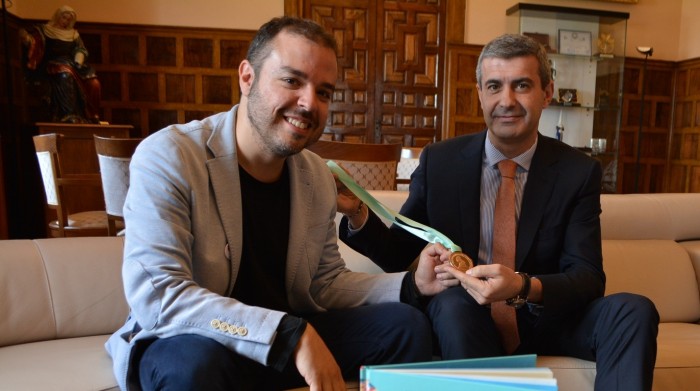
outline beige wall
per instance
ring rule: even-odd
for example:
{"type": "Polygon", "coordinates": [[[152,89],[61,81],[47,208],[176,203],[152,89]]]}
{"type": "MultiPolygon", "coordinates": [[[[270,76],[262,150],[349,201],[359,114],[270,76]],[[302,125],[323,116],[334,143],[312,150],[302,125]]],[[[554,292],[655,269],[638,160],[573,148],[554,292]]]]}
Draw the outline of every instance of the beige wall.
{"type": "Polygon", "coordinates": [[[219,28],[256,29],[270,18],[284,14],[284,0],[13,0],[14,6],[9,11],[25,19],[49,19],[59,6],[67,4],[76,10],[79,21],[139,24],[219,28]]]}
{"type": "MultiPolygon", "coordinates": [[[[77,10],[79,19],[83,21],[204,27],[254,29],[272,17],[283,14],[285,0],[68,0],[65,2],[77,10]]],[[[700,13],[700,0],[638,0],[638,4],[628,4],[603,1],[569,0],[526,0],[531,3],[584,8],[591,8],[629,13],[626,55],[630,57],[642,57],[635,50],[635,46],[652,46],[654,50],[653,59],[676,61],[700,57],[700,40],[694,38],[700,36],[700,24],[695,19],[700,13]]],[[[466,43],[482,44],[506,31],[506,9],[518,2],[517,0],[467,0],[466,43]]],[[[53,0],[14,0],[11,12],[23,18],[36,19],[48,19],[58,5],[64,3],[53,0]]]]}
{"type": "Polygon", "coordinates": [[[700,34],[700,24],[697,19],[700,14],[700,1],[694,0],[684,0],[682,10],[680,36],[685,38],[679,41],[679,59],[687,59],[700,57],[700,34]]]}
{"type": "MultiPolygon", "coordinates": [[[[690,37],[697,37],[700,32],[700,26],[688,15],[698,15],[700,11],[700,0],[638,0],[638,4],[628,4],[603,1],[567,0],[527,0],[528,3],[604,10],[629,13],[626,46],[626,57],[644,57],[634,49],[638,46],[650,46],[654,48],[653,59],[676,61],[700,57],[700,41],[690,37]],[[687,16],[681,17],[682,11],[687,16]]],[[[466,39],[468,43],[485,44],[489,39],[507,30],[505,10],[517,3],[517,0],[467,0],[467,14],[466,39]]]]}

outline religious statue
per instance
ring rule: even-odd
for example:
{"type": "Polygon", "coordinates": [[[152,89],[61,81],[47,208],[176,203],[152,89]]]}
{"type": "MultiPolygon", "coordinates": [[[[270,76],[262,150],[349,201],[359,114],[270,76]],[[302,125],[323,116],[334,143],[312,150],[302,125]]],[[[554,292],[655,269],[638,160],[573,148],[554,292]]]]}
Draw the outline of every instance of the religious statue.
{"type": "Polygon", "coordinates": [[[69,6],[59,7],[47,23],[35,25],[25,30],[20,30],[20,38],[25,49],[25,68],[28,79],[35,82],[48,83],[49,89],[47,98],[51,111],[52,121],[68,123],[99,123],[100,85],[93,68],[86,64],[88,53],[74,25],[77,19],[77,13],[69,6]]]}

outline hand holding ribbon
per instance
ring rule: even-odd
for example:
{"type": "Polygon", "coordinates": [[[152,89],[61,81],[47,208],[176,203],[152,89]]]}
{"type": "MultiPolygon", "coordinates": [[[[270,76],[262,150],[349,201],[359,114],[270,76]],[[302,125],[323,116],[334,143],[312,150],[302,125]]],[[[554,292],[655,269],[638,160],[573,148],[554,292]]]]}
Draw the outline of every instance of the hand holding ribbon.
{"type": "Polygon", "coordinates": [[[344,171],[338,164],[331,160],[326,162],[330,169],[342,183],[376,214],[385,218],[389,221],[420,238],[430,243],[439,243],[448,249],[453,252],[450,261],[452,266],[460,270],[465,271],[473,266],[473,261],[465,254],[461,252],[461,248],[442,233],[430,227],[403,216],[387,207],[380,202],[354,181],[351,176],[344,171]]]}

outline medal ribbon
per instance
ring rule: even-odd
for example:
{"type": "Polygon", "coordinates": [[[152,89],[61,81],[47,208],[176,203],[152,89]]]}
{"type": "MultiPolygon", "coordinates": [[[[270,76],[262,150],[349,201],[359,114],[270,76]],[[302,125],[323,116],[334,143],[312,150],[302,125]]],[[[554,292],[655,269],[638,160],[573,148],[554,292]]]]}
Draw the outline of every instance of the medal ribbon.
{"type": "Polygon", "coordinates": [[[401,215],[387,207],[376,199],[363,188],[354,181],[351,176],[344,171],[338,164],[331,160],[327,160],[327,164],[330,169],[347,188],[369,207],[372,211],[418,237],[430,243],[439,243],[453,252],[461,252],[461,248],[446,236],[438,231],[432,228],[401,215]]]}

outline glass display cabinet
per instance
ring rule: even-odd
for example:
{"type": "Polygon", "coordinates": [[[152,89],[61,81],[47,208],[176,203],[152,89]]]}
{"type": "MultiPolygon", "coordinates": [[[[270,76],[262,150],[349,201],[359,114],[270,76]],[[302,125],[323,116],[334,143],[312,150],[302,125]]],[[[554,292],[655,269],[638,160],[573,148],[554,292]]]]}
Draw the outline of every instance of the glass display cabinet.
{"type": "Polygon", "coordinates": [[[508,22],[508,32],[530,36],[543,44],[548,51],[554,79],[554,95],[550,106],[544,111],[540,120],[540,132],[544,135],[557,138],[596,157],[601,163],[604,170],[603,191],[608,193],[615,192],[617,187],[618,143],[621,118],[625,48],[628,13],[522,3],[517,3],[506,11],[508,22]]]}

